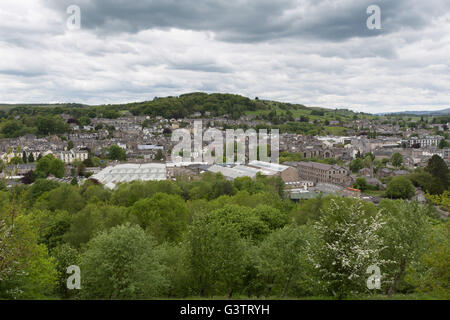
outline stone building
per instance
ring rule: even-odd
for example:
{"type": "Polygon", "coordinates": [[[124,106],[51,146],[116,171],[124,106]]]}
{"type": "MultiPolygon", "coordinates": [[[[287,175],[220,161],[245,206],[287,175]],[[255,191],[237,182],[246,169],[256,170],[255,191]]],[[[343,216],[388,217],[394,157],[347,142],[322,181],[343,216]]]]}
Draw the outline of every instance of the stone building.
{"type": "Polygon", "coordinates": [[[277,175],[281,177],[284,182],[292,182],[299,181],[299,173],[297,169],[293,167],[288,166],[279,164],[260,161],[249,161],[248,166],[268,172],[272,172],[271,176],[272,175],[277,175]]]}
{"type": "Polygon", "coordinates": [[[340,185],[347,185],[351,184],[351,179],[349,175],[349,171],[345,168],[337,165],[331,165],[313,162],[298,162],[297,167],[299,174],[300,179],[312,181],[316,183],[330,183],[340,185]]]}
{"type": "Polygon", "coordinates": [[[78,151],[72,150],[68,151],[66,151],[56,152],[54,155],[65,163],[68,164],[72,163],[75,160],[83,161],[89,158],[89,154],[88,151],[82,150],[78,151]]]}

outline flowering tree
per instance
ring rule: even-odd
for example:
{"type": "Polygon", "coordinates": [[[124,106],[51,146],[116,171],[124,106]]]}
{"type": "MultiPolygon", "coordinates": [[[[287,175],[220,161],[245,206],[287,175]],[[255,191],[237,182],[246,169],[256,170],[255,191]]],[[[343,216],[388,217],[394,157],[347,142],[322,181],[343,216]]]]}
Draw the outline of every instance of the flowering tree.
{"type": "Polygon", "coordinates": [[[383,247],[383,241],[377,233],[383,224],[381,212],[376,210],[374,206],[361,200],[336,198],[331,200],[324,208],[320,220],[313,225],[321,242],[315,244],[310,257],[318,274],[318,284],[320,291],[337,297],[341,299],[348,295],[367,291],[366,281],[370,275],[366,273],[368,266],[375,265],[381,268],[386,262],[380,259],[380,254],[383,247]]]}

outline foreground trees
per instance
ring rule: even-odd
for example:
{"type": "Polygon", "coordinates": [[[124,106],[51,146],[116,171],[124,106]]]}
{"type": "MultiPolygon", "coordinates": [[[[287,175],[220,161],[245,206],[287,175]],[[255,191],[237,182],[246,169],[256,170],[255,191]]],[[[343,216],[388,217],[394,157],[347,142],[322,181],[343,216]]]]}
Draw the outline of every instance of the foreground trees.
{"type": "Polygon", "coordinates": [[[317,279],[319,290],[329,295],[335,296],[340,299],[351,293],[359,293],[367,291],[366,282],[367,276],[366,271],[369,266],[376,265],[381,268],[384,264],[381,255],[383,247],[383,240],[378,233],[384,224],[380,211],[375,210],[374,206],[361,200],[343,199],[333,199],[324,209],[324,213],[320,220],[314,225],[320,244],[315,244],[311,251],[313,264],[318,275],[317,279]]]}
{"type": "Polygon", "coordinates": [[[37,230],[33,227],[30,217],[23,214],[19,206],[13,202],[8,204],[0,209],[0,298],[7,299],[26,299],[43,298],[52,294],[55,285],[57,280],[57,274],[53,259],[49,257],[46,246],[38,243],[38,237],[37,230]]]}
{"type": "Polygon", "coordinates": [[[284,298],[293,283],[305,282],[307,273],[306,271],[309,267],[308,254],[308,247],[313,238],[312,231],[305,226],[297,227],[291,225],[275,231],[268,236],[261,244],[258,249],[256,261],[256,267],[263,282],[266,296],[273,294],[284,298]]]}
{"type": "Polygon", "coordinates": [[[403,283],[407,268],[423,253],[425,240],[428,235],[430,230],[429,219],[426,212],[426,208],[415,203],[410,203],[403,201],[391,201],[383,200],[380,207],[383,212],[385,223],[381,231],[385,247],[381,255],[386,264],[383,280],[384,291],[392,296],[403,283]]]}
{"type": "Polygon", "coordinates": [[[221,176],[208,174],[195,181],[180,178],[175,182],[137,182],[119,185],[114,191],[92,183],[76,186],[64,185],[39,179],[32,186],[22,186],[0,191],[0,298],[126,299],[139,298],[232,297],[314,297],[356,298],[379,294],[408,294],[419,292],[438,298],[448,297],[448,225],[437,219],[432,207],[402,200],[384,200],[377,206],[358,199],[327,196],[295,203],[280,196],[280,186],[277,180],[260,176],[253,180],[244,178],[226,182],[221,176]],[[70,264],[81,267],[81,290],[67,290],[67,268],[70,264]],[[369,266],[380,267],[382,288],[373,290],[367,288],[369,266]]]}
{"type": "Polygon", "coordinates": [[[83,272],[83,289],[80,293],[83,298],[94,299],[140,299],[156,297],[160,294],[166,284],[163,274],[163,269],[156,256],[155,242],[151,236],[146,234],[139,226],[123,225],[111,229],[109,232],[103,232],[89,242],[87,249],[82,258],[80,267],[83,272]]]}
{"type": "Polygon", "coordinates": [[[242,276],[244,272],[248,257],[246,251],[247,243],[245,239],[241,238],[235,224],[229,221],[221,221],[210,216],[201,216],[194,220],[187,237],[188,247],[189,265],[191,269],[193,280],[197,295],[209,297],[223,293],[230,297],[241,288],[242,282],[242,276]]]}
{"type": "Polygon", "coordinates": [[[448,265],[450,258],[450,221],[434,226],[433,232],[429,233],[426,239],[425,248],[421,253],[420,259],[413,262],[408,270],[406,279],[409,284],[415,286],[417,291],[430,294],[435,298],[450,299],[450,269],[448,265]]]}

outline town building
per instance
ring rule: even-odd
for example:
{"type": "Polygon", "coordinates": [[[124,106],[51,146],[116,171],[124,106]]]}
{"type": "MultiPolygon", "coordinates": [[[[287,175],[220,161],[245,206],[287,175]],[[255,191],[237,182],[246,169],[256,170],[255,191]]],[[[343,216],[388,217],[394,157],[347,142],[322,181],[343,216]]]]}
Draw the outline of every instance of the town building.
{"type": "Polygon", "coordinates": [[[441,136],[427,136],[420,138],[416,137],[412,137],[409,139],[404,142],[406,142],[406,146],[410,148],[424,148],[434,146],[438,146],[440,142],[440,141],[445,138],[441,136]]]}
{"type": "Polygon", "coordinates": [[[67,164],[70,164],[75,160],[83,161],[88,159],[89,155],[88,151],[82,150],[70,150],[68,151],[62,151],[54,153],[54,155],[62,161],[67,164]]]}
{"type": "Polygon", "coordinates": [[[349,175],[349,171],[345,168],[341,166],[312,162],[298,162],[297,167],[300,179],[312,181],[315,183],[328,183],[340,185],[351,185],[351,179],[349,175]]]}
{"type": "Polygon", "coordinates": [[[114,188],[117,183],[122,183],[136,181],[159,181],[167,179],[166,170],[166,165],[158,163],[149,163],[145,164],[123,164],[112,166],[107,167],[98,173],[90,177],[96,180],[101,183],[106,185],[109,188],[114,188]]]}
{"type": "Polygon", "coordinates": [[[270,176],[271,175],[277,175],[281,177],[284,182],[292,182],[299,181],[299,176],[298,171],[296,168],[284,165],[279,164],[260,161],[255,160],[248,162],[248,166],[264,171],[271,172],[270,176]]]}

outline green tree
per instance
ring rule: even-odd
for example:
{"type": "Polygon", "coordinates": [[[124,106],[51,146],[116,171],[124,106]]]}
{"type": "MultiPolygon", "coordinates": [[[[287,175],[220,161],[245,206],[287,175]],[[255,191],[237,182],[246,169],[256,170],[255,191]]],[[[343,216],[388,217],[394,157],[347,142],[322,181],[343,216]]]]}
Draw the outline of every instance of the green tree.
{"type": "Polygon", "coordinates": [[[363,168],[363,160],[361,158],[357,158],[352,161],[351,162],[349,166],[350,170],[354,173],[360,172],[358,171],[363,168]]]}
{"type": "Polygon", "coordinates": [[[363,177],[358,177],[353,185],[353,189],[354,188],[358,189],[362,191],[366,191],[369,187],[369,186],[366,179],[363,177]]]}
{"type": "Polygon", "coordinates": [[[33,225],[37,228],[38,232],[38,242],[44,245],[51,251],[57,246],[63,243],[63,237],[65,233],[69,230],[70,226],[70,215],[65,211],[57,211],[53,212],[48,210],[39,210],[32,208],[31,214],[33,225]]]}
{"type": "Polygon", "coordinates": [[[49,173],[53,175],[58,178],[63,178],[65,174],[65,166],[64,162],[56,158],[55,158],[51,161],[49,173]]]}
{"type": "Polygon", "coordinates": [[[81,126],[86,126],[91,124],[91,122],[90,118],[86,116],[83,116],[78,119],[78,120],[81,126]]]}
{"type": "Polygon", "coordinates": [[[393,178],[392,178],[388,184],[386,190],[386,196],[390,198],[397,199],[409,199],[414,196],[415,192],[415,190],[414,186],[411,181],[407,178],[402,176],[398,176],[393,178]]]}
{"type": "Polygon", "coordinates": [[[450,221],[445,222],[435,226],[433,232],[428,234],[425,242],[426,250],[424,250],[420,258],[419,262],[413,265],[408,269],[408,273],[406,278],[409,283],[415,286],[417,291],[429,293],[436,297],[436,298],[448,300],[450,299],[450,269],[448,266],[448,262],[450,259],[450,221]]]}
{"type": "Polygon", "coordinates": [[[6,138],[14,138],[18,137],[22,135],[22,131],[24,128],[23,124],[20,121],[16,120],[5,120],[5,121],[2,119],[0,130],[0,131],[5,137],[6,138]]]}
{"type": "Polygon", "coordinates": [[[52,294],[56,283],[56,272],[53,260],[48,255],[46,246],[42,244],[38,244],[38,236],[37,231],[33,225],[30,216],[24,214],[19,206],[13,202],[2,203],[0,210],[0,298],[11,299],[40,299],[48,297],[52,294]]]}
{"type": "Polygon", "coordinates": [[[63,184],[57,188],[52,190],[40,198],[40,204],[35,206],[43,207],[52,211],[59,210],[64,210],[70,213],[75,213],[82,209],[85,205],[85,201],[79,192],[78,188],[74,186],[66,184],[63,184]]]}
{"type": "Polygon", "coordinates": [[[126,154],[125,150],[120,147],[116,145],[114,145],[109,148],[109,159],[113,160],[124,161],[126,160],[126,154]]]}
{"type": "Polygon", "coordinates": [[[83,198],[89,203],[94,203],[101,202],[106,203],[111,197],[111,193],[112,192],[100,185],[88,185],[86,182],[82,187],[83,191],[82,192],[83,198]]]}
{"type": "Polygon", "coordinates": [[[189,264],[188,252],[186,246],[186,241],[179,244],[173,244],[166,242],[158,246],[158,256],[161,257],[161,262],[165,269],[164,275],[168,282],[164,295],[170,298],[177,297],[185,297],[192,294],[191,285],[192,285],[188,266],[189,264]]]}
{"type": "Polygon", "coordinates": [[[278,209],[273,207],[266,204],[258,204],[253,210],[256,216],[266,224],[270,230],[275,230],[284,227],[289,222],[289,218],[287,214],[278,209]]]}
{"type": "Polygon", "coordinates": [[[439,149],[448,148],[450,146],[450,142],[449,144],[446,139],[442,139],[441,141],[440,139],[439,146],[438,144],[439,149]]]}
{"type": "Polygon", "coordinates": [[[22,158],[18,156],[16,156],[12,158],[11,159],[9,163],[12,165],[24,164],[22,163],[24,163],[22,158]]]}
{"type": "Polygon", "coordinates": [[[81,294],[83,298],[92,299],[147,299],[160,296],[161,292],[165,289],[167,282],[163,274],[163,268],[158,258],[154,240],[138,226],[122,225],[107,231],[102,232],[88,243],[87,249],[81,258],[81,269],[83,273],[81,294]]]}
{"type": "Polygon", "coordinates": [[[429,228],[429,224],[425,208],[416,202],[410,203],[403,200],[390,201],[392,200],[383,200],[378,207],[383,211],[383,215],[385,222],[381,231],[381,235],[384,241],[385,247],[381,256],[387,263],[383,273],[383,279],[382,283],[390,296],[396,293],[398,288],[402,283],[408,267],[417,260],[421,253],[423,253],[424,245],[429,228]]]}
{"type": "Polygon", "coordinates": [[[73,298],[77,294],[76,290],[69,290],[67,287],[67,280],[69,275],[67,273],[67,268],[72,265],[80,265],[80,256],[79,252],[68,244],[64,243],[54,248],[51,253],[54,258],[56,262],[56,269],[58,273],[58,280],[57,291],[61,297],[66,299],[73,298]]]}
{"type": "Polygon", "coordinates": [[[180,239],[182,232],[186,229],[189,213],[183,199],[177,195],[170,195],[162,193],[157,193],[150,198],[137,201],[130,209],[130,213],[134,216],[141,227],[152,232],[158,242],[171,241],[176,241],[180,239]]]}
{"type": "Polygon", "coordinates": [[[437,195],[442,193],[444,191],[443,188],[442,184],[438,183],[436,183],[436,181],[432,175],[428,172],[421,168],[420,169],[416,169],[413,173],[411,173],[408,177],[413,183],[415,187],[419,187],[425,192],[427,192],[433,195],[437,195]]]}
{"type": "Polygon", "coordinates": [[[38,116],[36,120],[36,123],[38,134],[42,135],[57,134],[67,132],[68,128],[67,124],[63,121],[61,117],[57,116],[53,116],[47,115],[49,116],[38,116]]]}
{"type": "Polygon", "coordinates": [[[91,203],[71,217],[71,221],[70,228],[64,236],[64,241],[77,248],[81,247],[90,240],[98,233],[102,231],[106,231],[112,228],[123,224],[128,221],[125,208],[94,203],[91,203]]]}
{"type": "Polygon", "coordinates": [[[141,199],[147,198],[151,198],[155,194],[159,192],[167,194],[176,194],[181,195],[182,191],[178,185],[171,181],[148,181],[144,182],[140,181],[135,181],[133,182],[124,184],[120,184],[114,191],[111,198],[111,202],[116,205],[127,206],[127,207],[131,206],[136,202],[141,199]]]}
{"type": "Polygon", "coordinates": [[[50,180],[42,179],[37,179],[33,184],[28,190],[26,193],[25,198],[27,202],[28,207],[31,207],[38,198],[45,193],[50,191],[58,187],[59,183],[50,180]]]}
{"type": "Polygon", "coordinates": [[[64,162],[54,157],[53,155],[49,154],[39,159],[37,163],[35,173],[37,177],[41,178],[45,178],[49,175],[51,174],[58,178],[60,178],[64,177],[65,173],[65,166],[64,162]]]}
{"type": "Polygon", "coordinates": [[[158,150],[155,156],[155,160],[159,161],[163,160],[164,157],[162,151],[160,150],[158,150]]]}
{"type": "Polygon", "coordinates": [[[392,154],[390,161],[391,161],[392,165],[396,167],[400,167],[402,165],[403,161],[403,157],[399,152],[392,154]]]}
{"type": "Polygon", "coordinates": [[[263,278],[266,288],[266,297],[270,293],[279,295],[280,297],[284,297],[288,291],[291,284],[299,281],[306,277],[305,270],[307,270],[308,260],[308,247],[307,243],[311,239],[309,227],[305,226],[298,227],[292,226],[287,226],[282,229],[277,230],[270,234],[261,244],[258,249],[257,268],[261,277],[263,278]]]}
{"type": "Polygon", "coordinates": [[[260,206],[257,210],[248,210],[248,208],[242,206],[226,204],[223,208],[215,210],[209,213],[214,219],[220,221],[225,224],[233,224],[235,228],[239,233],[241,237],[254,240],[256,242],[261,240],[270,233],[269,225],[264,222],[259,215],[262,211],[260,206]]]}
{"type": "Polygon", "coordinates": [[[441,157],[437,155],[433,155],[428,161],[427,165],[425,170],[431,174],[435,180],[434,183],[438,185],[436,188],[440,191],[437,193],[442,193],[443,191],[448,189],[449,183],[449,169],[446,163],[441,157]]]}
{"type": "Polygon", "coordinates": [[[201,215],[196,217],[189,229],[187,237],[188,246],[187,247],[192,280],[192,284],[197,294],[201,296],[210,296],[218,294],[226,294],[230,297],[242,289],[243,277],[247,262],[247,242],[240,236],[233,223],[225,222],[216,219],[211,215],[201,215]]]}

